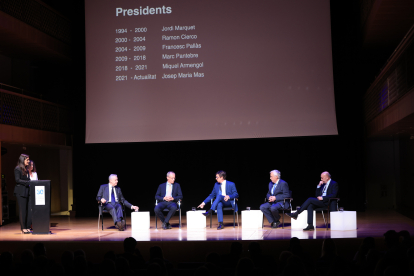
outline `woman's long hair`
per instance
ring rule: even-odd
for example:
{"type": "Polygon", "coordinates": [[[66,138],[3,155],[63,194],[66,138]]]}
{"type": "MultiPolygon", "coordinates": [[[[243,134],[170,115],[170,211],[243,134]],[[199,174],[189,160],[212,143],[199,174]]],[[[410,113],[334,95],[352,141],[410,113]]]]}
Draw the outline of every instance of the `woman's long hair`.
{"type": "Polygon", "coordinates": [[[25,166],[24,162],[28,157],[29,159],[29,156],[25,154],[21,154],[18,160],[17,166],[21,169],[23,174],[27,174],[26,166],[25,166]]]}
{"type": "Polygon", "coordinates": [[[28,171],[31,166],[31,164],[33,164],[33,168],[32,172],[36,172],[36,168],[35,164],[33,160],[29,160],[29,166],[28,164],[27,169],[28,171]]]}

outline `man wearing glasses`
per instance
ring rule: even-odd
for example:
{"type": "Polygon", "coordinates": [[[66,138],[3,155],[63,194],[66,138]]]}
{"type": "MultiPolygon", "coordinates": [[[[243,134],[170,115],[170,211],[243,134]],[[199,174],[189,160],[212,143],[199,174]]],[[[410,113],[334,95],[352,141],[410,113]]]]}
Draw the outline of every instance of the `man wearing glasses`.
{"type": "Polygon", "coordinates": [[[175,173],[171,171],[167,173],[167,182],[159,185],[155,198],[159,202],[154,209],[155,213],[160,219],[162,223],[162,228],[165,230],[172,228],[169,222],[170,219],[177,210],[177,202],[183,198],[183,197],[180,185],[181,184],[175,183],[175,173]],[[165,218],[162,212],[164,209],[170,210],[165,218]]]}
{"type": "Polygon", "coordinates": [[[202,215],[208,216],[212,214],[217,209],[217,214],[219,225],[217,230],[221,230],[224,229],[223,220],[223,212],[222,207],[232,207],[237,213],[237,206],[234,201],[234,199],[239,197],[236,188],[235,183],[226,180],[226,172],[222,171],[218,171],[216,174],[216,179],[217,181],[214,186],[212,192],[197,208],[203,208],[207,202],[212,201],[210,200],[216,198],[211,206],[211,208],[206,212],[202,215]]]}

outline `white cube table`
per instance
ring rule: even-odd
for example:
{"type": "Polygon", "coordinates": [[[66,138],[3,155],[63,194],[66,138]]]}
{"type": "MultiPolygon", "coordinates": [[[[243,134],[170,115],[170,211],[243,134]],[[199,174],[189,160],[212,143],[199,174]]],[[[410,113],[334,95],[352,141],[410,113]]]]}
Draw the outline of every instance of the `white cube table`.
{"type": "Polygon", "coordinates": [[[330,215],[331,230],[356,230],[357,228],[357,216],[356,211],[338,211],[334,212],[331,212],[330,215]]]}
{"type": "Polygon", "coordinates": [[[204,228],[206,228],[206,217],[202,214],[206,211],[202,210],[197,210],[199,211],[187,211],[186,213],[187,229],[204,228]]]}
{"type": "Polygon", "coordinates": [[[139,211],[141,212],[131,212],[131,219],[132,231],[137,230],[151,229],[150,228],[150,212],[143,212],[139,211]]]}
{"type": "MultiPolygon", "coordinates": [[[[304,210],[301,214],[300,213],[295,221],[295,219],[291,219],[291,229],[303,229],[307,227],[308,226],[307,219],[307,210],[304,210]]],[[[313,224],[315,228],[316,226],[316,213],[317,212],[313,211],[313,224]]]]}
{"type": "Polygon", "coordinates": [[[263,224],[263,214],[261,210],[243,210],[242,212],[241,210],[242,218],[242,227],[245,228],[262,228],[263,224]]]}

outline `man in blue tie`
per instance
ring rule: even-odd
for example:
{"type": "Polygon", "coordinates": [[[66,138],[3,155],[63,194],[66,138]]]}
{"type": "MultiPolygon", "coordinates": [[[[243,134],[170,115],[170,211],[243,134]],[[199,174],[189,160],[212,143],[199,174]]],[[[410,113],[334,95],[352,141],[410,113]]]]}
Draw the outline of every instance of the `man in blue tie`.
{"type": "Polygon", "coordinates": [[[226,172],[221,170],[216,173],[216,179],[217,181],[214,186],[212,192],[197,208],[203,208],[207,202],[215,198],[215,199],[211,207],[207,212],[203,213],[203,215],[208,216],[212,214],[217,209],[217,214],[219,225],[217,229],[220,230],[224,229],[223,218],[223,212],[222,207],[232,207],[237,213],[237,204],[235,204],[234,199],[239,197],[236,188],[235,183],[226,180],[226,172]]]}
{"type": "Polygon", "coordinates": [[[172,228],[169,222],[170,219],[177,209],[177,202],[183,198],[183,197],[180,185],[181,184],[175,183],[175,173],[171,171],[167,173],[167,182],[159,185],[155,198],[159,202],[154,209],[155,213],[160,219],[162,223],[162,228],[165,230],[172,228]],[[164,209],[170,210],[165,218],[162,212],[164,209]]]}
{"type": "Polygon", "coordinates": [[[297,219],[298,215],[307,209],[308,216],[307,220],[308,226],[302,230],[306,231],[310,231],[315,229],[313,223],[313,210],[318,208],[327,207],[329,203],[329,199],[337,197],[337,192],[338,194],[339,187],[338,183],[332,180],[330,173],[326,171],[321,174],[321,180],[317,186],[315,194],[315,198],[313,197],[309,198],[303,203],[298,211],[294,213],[287,213],[285,214],[294,219],[297,219]]]}
{"type": "Polygon", "coordinates": [[[138,212],[138,207],[131,204],[124,198],[122,193],[120,187],[117,186],[118,182],[118,176],[112,173],[109,177],[109,183],[101,185],[97,195],[96,200],[102,204],[104,209],[109,211],[113,219],[114,223],[117,227],[119,231],[123,231],[125,227],[125,221],[123,217],[122,208],[121,204],[125,205],[128,209],[133,209],[138,212]]]}
{"type": "Polygon", "coordinates": [[[277,228],[280,224],[280,218],[279,209],[288,208],[288,201],[285,203],[287,206],[282,205],[284,204],[284,199],[289,197],[289,188],[288,183],[281,179],[280,178],[280,171],[276,170],[272,170],[270,173],[270,179],[271,181],[268,186],[268,192],[266,196],[268,201],[260,206],[260,209],[266,217],[272,228],[277,228]]]}

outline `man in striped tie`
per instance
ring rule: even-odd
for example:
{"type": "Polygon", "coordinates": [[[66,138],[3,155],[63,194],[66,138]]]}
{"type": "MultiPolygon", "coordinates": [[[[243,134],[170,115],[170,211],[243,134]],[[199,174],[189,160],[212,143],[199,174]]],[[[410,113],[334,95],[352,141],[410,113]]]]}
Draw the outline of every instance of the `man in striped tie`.
{"type": "Polygon", "coordinates": [[[329,199],[337,197],[337,192],[338,194],[339,187],[338,183],[332,180],[330,173],[326,171],[321,174],[321,180],[317,186],[315,194],[316,198],[310,197],[303,203],[298,211],[294,213],[287,213],[285,214],[294,219],[297,219],[298,215],[307,209],[308,216],[307,220],[308,226],[302,230],[308,231],[316,229],[313,224],[313,210],[319,208],[327,207],[329,203],[329,199]]]}

